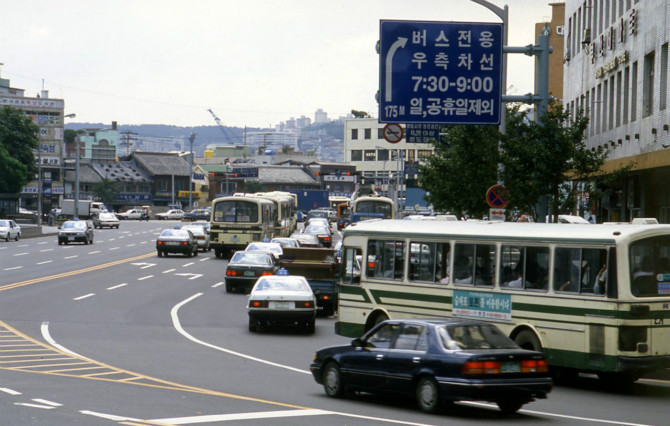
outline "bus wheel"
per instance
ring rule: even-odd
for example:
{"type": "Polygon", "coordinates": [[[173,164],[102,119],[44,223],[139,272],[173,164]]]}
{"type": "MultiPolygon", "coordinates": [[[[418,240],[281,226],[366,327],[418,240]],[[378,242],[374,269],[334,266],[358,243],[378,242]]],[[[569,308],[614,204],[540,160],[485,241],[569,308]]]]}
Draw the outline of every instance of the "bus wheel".
{"type": "Polygon", "coordinates": [[[535,351],[542,352],[542,347],[540,342],[536,335],[531,331],[527,330],[523,330],[515,336],[514,340],[521,348],[535,351]]]}
{"type": "Polygon", "coordinates": [[[381,312],[377,314],[366,324],[365,332],[366,332],[373,328],[380,323],[389,319],[387,315],[385,313],[381,312]]]}
{"type": "Polygon", "coordinates": [[[215,251],[215,257],[217,258],[221,258],[223,253],[222,249],[216,248],[215,251]]]}

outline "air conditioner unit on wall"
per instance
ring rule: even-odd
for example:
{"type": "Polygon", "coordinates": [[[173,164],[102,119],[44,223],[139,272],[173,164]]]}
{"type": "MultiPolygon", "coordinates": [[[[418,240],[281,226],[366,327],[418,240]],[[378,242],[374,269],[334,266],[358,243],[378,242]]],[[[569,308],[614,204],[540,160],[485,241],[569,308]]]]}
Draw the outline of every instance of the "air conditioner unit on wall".
{"type": "Polygon", "coordinates": [[[591,30],[589,29],[584,29],[582,40],[582,44],[590,44],[591,42],[591,30]]]}

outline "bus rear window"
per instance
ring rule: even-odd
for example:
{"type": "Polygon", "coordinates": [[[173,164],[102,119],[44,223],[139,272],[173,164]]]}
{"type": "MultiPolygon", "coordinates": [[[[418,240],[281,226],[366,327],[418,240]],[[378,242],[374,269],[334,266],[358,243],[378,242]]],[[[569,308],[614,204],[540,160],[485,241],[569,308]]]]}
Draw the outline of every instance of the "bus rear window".
{"type": "Polygon", "coordinates": [[[213,214],[214,222],[250,223],[256,223],[259,221],[258,212],[259,209],[257,204],[252,202],[240,201],[230,200],[232,201],[223,201],[215,204],[213,214]]]}
{"type": "Polygon", "coordinates": [[[659,236],[641,240],[631,245],[630,250],[630,275],[631,291],[634,296],[643,297],[665,296],[670,295],[670,236],[659,236]]]}

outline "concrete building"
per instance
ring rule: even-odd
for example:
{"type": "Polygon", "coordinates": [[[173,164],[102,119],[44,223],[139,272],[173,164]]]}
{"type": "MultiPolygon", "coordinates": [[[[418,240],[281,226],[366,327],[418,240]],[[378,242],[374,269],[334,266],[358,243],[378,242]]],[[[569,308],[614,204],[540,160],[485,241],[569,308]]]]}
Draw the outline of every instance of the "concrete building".
{"type": "Polygon", "coordinates": [[[46,212],[59,204],[59,199],[64,190],[62,169],[64,154],[64,101],[60,99],[51,99],[47,90],[43,90],[33,97],[25,96],[25,90],[11,87],[9,79],[0,78],[0,107],[9,106],[22,110],[39,128],[39,148],[35,154],[38,165],[40,178],[25,186],[21,192],[20,197],[21,206],[30,210],[46,212]],[[42,198],[40,203],[40,193],[42,198]]]}
{"type": "Polygon", "coordinates": [[[604,147],[610,152],[604,171],[609,172],[625,164],[634,163],[631,173],[614,187],[612,196],[599,202],[596,212],[602,221],[627,221],[635,217],[656,217],[662,224],[670,222],[670,158],[670,113],[668,107],[668,48],[670,40],[670,11],[667,0],[567,0],[565,4],[564,105],[571,111],[584,110],[591,120],[587,133],[587,146],[591,148],[604,147]]]}
{"type": "Polygon", "coordinates": [[[344,134],[344,162],[354,165],[361,180],[356,184],[373,184],[377,192],[395,200],[397,207],[403,208],[407,180],[417,178],[417,166],[420,162],[433,154],[433,145],[429,143],[408,143],[404,138],[397,143],[390,143],[384,139],[383,130],[385,124],[381,123],[375,118],[363,118],[346,120],[344,134]]]}
{"type": "Polygon", "coordinates": [[[318,109],[315,113],[315,118],[314,123],[318,124],[321,123],[325,123],[329,121],[327,113],[322,110],[324,109],[318,109]]]}

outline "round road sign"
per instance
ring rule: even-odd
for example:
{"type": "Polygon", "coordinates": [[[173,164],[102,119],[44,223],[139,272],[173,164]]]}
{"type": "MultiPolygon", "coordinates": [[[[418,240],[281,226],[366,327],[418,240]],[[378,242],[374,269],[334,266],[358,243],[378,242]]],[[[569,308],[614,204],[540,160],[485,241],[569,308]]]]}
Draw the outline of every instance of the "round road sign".
{"type": "Polygon", "coordinates": [[[404,136],[404,131],[403,127],[399,124],[392,123],[390,124],[386,124],[383,129],[383,136],[385,140],[391,143],[398,143],[404,136]]]}
{"type": "Polygon", "coordinates": [[[491,208],[501,209],[505,208],[508,204],[510,199],[510,194],[508,190],[504,186],[500,185],[494,185],[487,190],[486,196],[486,200],[488,204],[491,208]]]}

